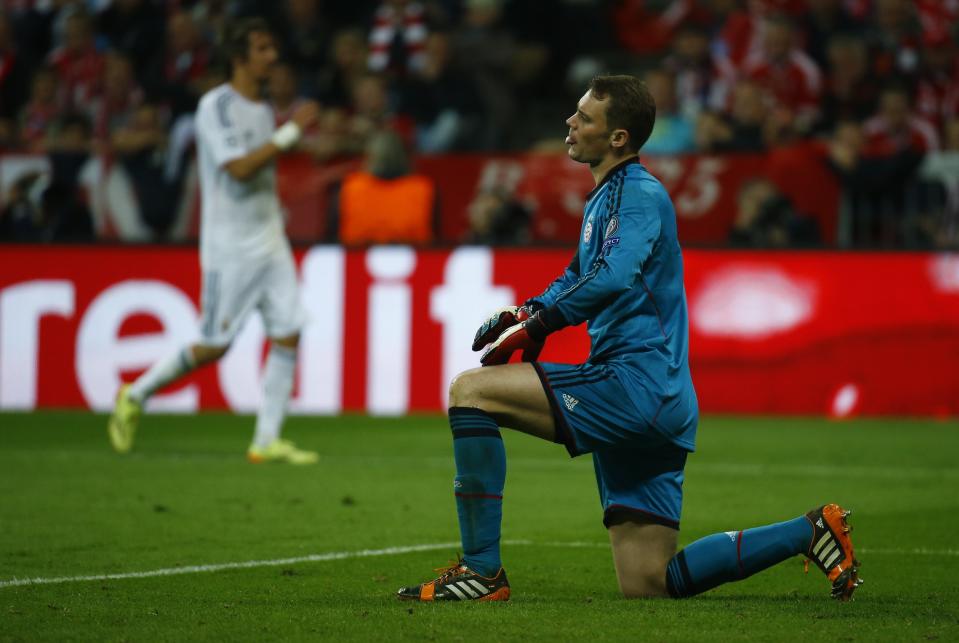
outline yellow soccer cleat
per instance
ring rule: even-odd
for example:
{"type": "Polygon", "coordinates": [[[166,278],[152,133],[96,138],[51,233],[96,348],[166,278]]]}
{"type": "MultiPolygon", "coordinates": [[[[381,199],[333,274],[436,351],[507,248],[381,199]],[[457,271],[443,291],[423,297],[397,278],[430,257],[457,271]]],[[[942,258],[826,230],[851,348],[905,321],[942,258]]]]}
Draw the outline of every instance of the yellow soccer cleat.
{"type": "Polygon", "coordinates": [[[129,396],[130,384],[123,384],[117,394],[114,410],[108,422],[108,432],[111,444],[117,453],[128,453],[132,448],[138,423],[142,410],[142,404],[134,400],[129,396]]]}
{"type": "Polygon", "coordinates": [[[277,439],[264,448],[251,445],[247,452],[247,458],[251,463],[282,462],[298,465],[315,464],[319,458],[317,452],[299,449],[292,442],[281,439],[277,439]]]}

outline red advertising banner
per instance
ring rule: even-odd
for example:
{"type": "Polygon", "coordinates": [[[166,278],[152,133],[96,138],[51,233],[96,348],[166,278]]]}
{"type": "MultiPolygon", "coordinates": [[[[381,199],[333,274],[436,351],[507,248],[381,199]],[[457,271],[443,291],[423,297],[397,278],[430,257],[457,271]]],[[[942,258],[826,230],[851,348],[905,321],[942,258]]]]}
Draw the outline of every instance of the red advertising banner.
{"type": "MultiPolygon", "coordinates": [[[[642,157],[642,161],[670,192],[676,209],[679,235],[685,244],[725,244],[738,209],[739,192],[745,183],[760,177],[771,180],[799,211],[817,219],[824,242],[832,243],[839,202],[839,186],[823,161],[823,150],[815,144],[803,144],[759,154],[698,155],[642,157]]],[[[585,196],[594,186],[589,170],[560,153],[530,154],[471,154],[424,156],[416,159],[416,171],[432,179],[436,187],[441,215],[440,241],[461,243],[468,233],[470,204],[483,192],[496,188],[526,206],[532,214],[531,236],[540,242],[573,242],[579,235],[585,196]]],[[[278,190],[288,215],[287,232],[292,240],[312,244],[328,238],[331,199],[346,174],[361,167],[361,159],[318,165],[307,155],[288,155],[278,160],[278,190]]],[[[143,242],[153,237],[141,220],[135,189],[121,166],[93,158],[85,166],[79,177],[88,199],[99,238],[143,242]]],[[[195,167],[185,180],[178,212],[169,235],[176,239],[196,239],[199,227],[199,201],[195,167]]],[[[0,200],[6,195],[13,182],[26,173],[49,173],[51,169],[45,156],[0,155],[0,200]]]]}
{"type": "MultiPolygon", "coordinates": [[[[790,253],[686,250],[686,281],[690,315],[691,367],[703,412],[774,414],[955,416],[959,409],[959,255],[938,254],[790,253]]],[[[345,410],[382,414],[443,410],[448,382],[456,373],[479,364],[469,348],[475,328],[490,311],[538,293],[568,263],[569,251],[501,250],[468,246],[451,251],[417,251],[404,247],[377,247],[362,252],[321,245],[297,253],[303,300],[310,318],[303,331],[293,412],[336,413],[345,410]]],[[[0,246],[0,409],[67,407],[109,409],[118,385],[197,336],[200,274],[195,249],[158,247],[48,247],[0,246]]],[[[253,317],[223,360],[150,400],[152,409],[178,411],[224,408],[247,412],[257,407],[264,338],[259,320],[253,317]]],[[[550,337],[543,360],[578,363],[588,356],[588,338],[581,326],[550,337]]]]}
{"type": "MultiPolygon", "coordinates": [[[[685,244],[725,244],[737,212],[740,190],[747,181],[762,177],[770,180],[790,199],[798,211],[816,219],[825,242],[832,241],[839,202],[839,185],[821,160],[821,151],[812,144],[774,150],[767,154],[696,155],[647,157],[640,159],[668,190],[676,207],[679,235],[685,244]]],[[[540,154],[423,156],[416,160],[416,171],[432,179],[437,187],[441,216],[441,239],[460,243],[469,231],[469,206],[482,192],[497,189],[511,195],[532,212],[532,238],[542,241],[573,241],[579,236],[585,197],[594,187],[592,176],[584,166],[568,159],[565,154],[540,154]]],[[[326,230],[324,217],[332,187],[348,172],[360,166],[359,162],[317,167],[307,157],[284,157],[279,167],[280,195],[290,214],[290,237],[310,241],[322,238],[326,230]]]]}

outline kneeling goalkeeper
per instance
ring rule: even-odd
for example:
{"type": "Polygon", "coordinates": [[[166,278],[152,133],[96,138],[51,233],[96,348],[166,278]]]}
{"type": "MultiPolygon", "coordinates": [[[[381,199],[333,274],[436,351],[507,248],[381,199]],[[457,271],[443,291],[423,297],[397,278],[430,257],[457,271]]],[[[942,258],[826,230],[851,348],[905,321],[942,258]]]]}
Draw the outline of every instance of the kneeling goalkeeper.
{"type": "Polygon", "coordinates": [[[645,85],[630,76],[596,76],[569,119],[568,152],[571,159],[589,165],[597,187],[587,197],[578,249],[567,269],[541,294],[518,307],[496,312],[479,330],[472,349],[483,350],[482,367],[459,374],[449,389],[449,414],[457,473],[454,485],[464,557],[434,580],[399,589],[399,598],[418,601],[508,600],[511,591],[499,553],[506,457],[499,427],[509,427],[564,446],[572,457],[591,452],[620,588],[625,597],[692,596],[729,581],[740,580],[797,554],[805,554],[827,574],[834,598],[848,599],[860,582],[844,509],[830,503],[783,523],[707,536],[676,553],[686,458],[694,448],[699,408],[688,365],[688,318],[674,208],[664,187],[638,161],[638,151],[651,132],[655,118],[655,104],[645,85]],[[592,343],[588,361],[576,366],[536,362],[547,336],[563,328],[586,322],[592,343]],[[524,363],[506,364],[518,350],[524,363]]]}

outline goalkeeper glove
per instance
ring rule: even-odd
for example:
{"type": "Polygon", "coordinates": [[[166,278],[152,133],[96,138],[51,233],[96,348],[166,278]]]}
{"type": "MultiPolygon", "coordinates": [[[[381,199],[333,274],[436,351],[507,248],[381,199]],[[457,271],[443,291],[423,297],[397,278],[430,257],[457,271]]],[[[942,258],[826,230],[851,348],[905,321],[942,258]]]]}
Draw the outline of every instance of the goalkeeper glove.
{"type": "Polygon", "coordinates": [[[514,352],[522,350],[521,360],[526,362],[535,361],[539,356],[542,350],[547,336],[551,331],[546,324],[543,313],[539,311],[521,323],[516,323],[506,328],[499,336],[483,353],[480,360],[483,366],[506,364],[514,352]]]}
{"type": "Polygon", "coordinates": [[[478,351],[497,339],[505,330],[528,319],[534,313],[544,307],[536,301],[528,301],[521,306],[510,306],[495,310],[476,332],[472,345],[472,351],[478,351]]]}
{"type": "Polygon", "coordinates": [[[482,349],[487,345],[494,341],[507,329],[526,320],[529,316],[528,312],[524,307],[510,306],[496,310],[481,326],[475,334],[472,346],[474,352],[482,349]]]}

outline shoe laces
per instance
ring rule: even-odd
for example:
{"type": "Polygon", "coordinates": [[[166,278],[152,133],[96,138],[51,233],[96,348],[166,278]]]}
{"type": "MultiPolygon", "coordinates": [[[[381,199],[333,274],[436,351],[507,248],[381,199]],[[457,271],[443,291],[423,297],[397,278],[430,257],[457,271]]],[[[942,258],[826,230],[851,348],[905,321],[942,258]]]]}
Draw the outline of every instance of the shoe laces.
{"type": "Polygon", "coordinates": [[[438,573],[439,575],[435,582],[439,583],[443,583],[457,574],[460,573],[463,566],[463,559],[461,558],[454,561],[449,561],[447,565],[438,568],[434,568],[434,572],[438,573]]]}

